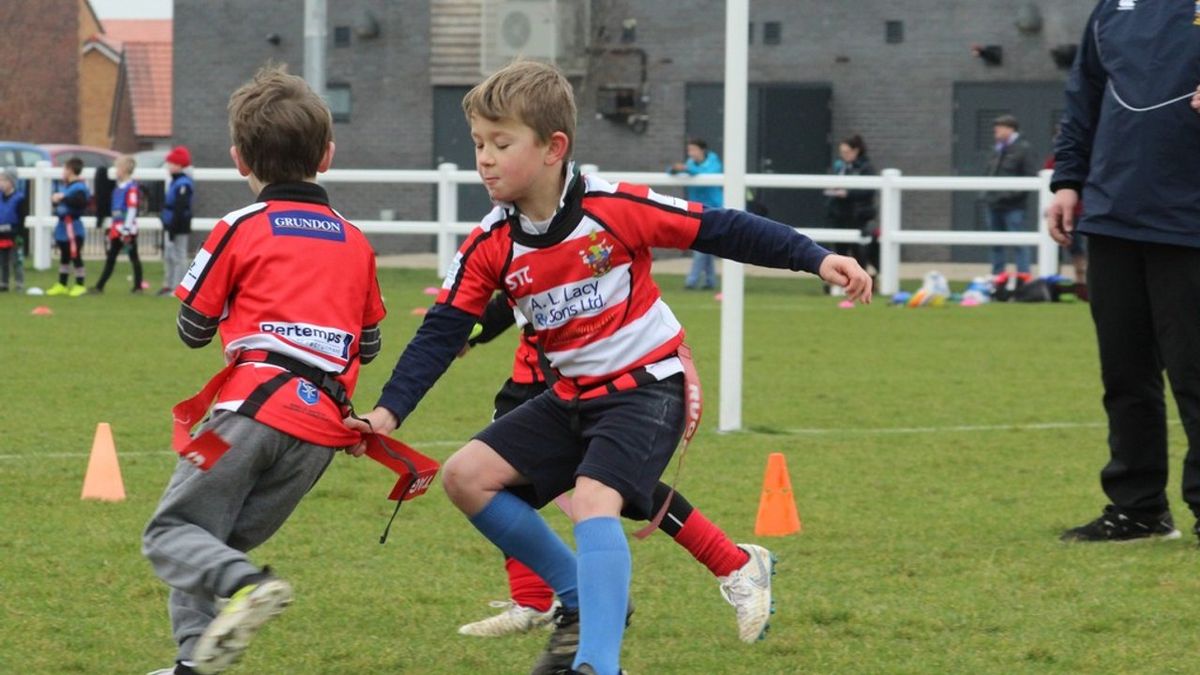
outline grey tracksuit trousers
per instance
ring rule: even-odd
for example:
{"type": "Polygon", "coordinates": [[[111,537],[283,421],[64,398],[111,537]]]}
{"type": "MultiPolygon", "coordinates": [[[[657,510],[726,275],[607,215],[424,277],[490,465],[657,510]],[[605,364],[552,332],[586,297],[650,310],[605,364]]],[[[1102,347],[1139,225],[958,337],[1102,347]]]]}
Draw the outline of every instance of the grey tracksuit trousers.
{"type": "Polygon", "coordinates": [[[208,472],[201,471],[186,460],[180,459],[157,509],[144,531],[142,549],[157,574],[171,589],[168,605],[174,637],[179,647],[177,660],[189,659],[197,639],[215,615],[214,598],[231,596],[246,576],[260,571],[245,554],[269,539],[283,523],[328,466],[336,449],[304,442],[244,416],[228,412],[217,412],[201,429],[214,429],[232,446],[208,472]]]}

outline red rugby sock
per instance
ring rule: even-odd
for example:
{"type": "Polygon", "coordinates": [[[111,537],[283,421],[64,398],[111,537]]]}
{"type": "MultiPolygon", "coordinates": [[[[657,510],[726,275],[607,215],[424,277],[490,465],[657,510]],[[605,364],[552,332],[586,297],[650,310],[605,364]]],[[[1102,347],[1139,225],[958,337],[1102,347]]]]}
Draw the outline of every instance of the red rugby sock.
{"type": "Polygon", "coordinates": [[[510,598],[519,605],[532,608],[540,612],[548,611],[553,604],[554,591],[545,581],[525,565],[513,558],[506,556],[505,563],[510,589],[510,598]]]}
{"type": "Polygon", "coordinates": [[[718,527],[704,516],[699,509],[693,509],[674,538],[675,541],[689,551],[695,559],[703,564],[717,577],[727,576],[744,565],[749,561],[749,555],[741,549],[718,527]]]}

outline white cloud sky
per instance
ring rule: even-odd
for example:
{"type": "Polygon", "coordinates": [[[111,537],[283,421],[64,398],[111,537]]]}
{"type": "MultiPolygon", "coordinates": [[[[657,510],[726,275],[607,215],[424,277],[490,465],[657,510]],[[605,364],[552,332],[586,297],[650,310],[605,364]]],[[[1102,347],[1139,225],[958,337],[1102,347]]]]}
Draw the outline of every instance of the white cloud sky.
{"type": "Polygon", "coordinates": [[[173,0],[90,0],[91,4],[97,15],[101,20],[108,19],[168,19],[173,17],[173,0]]]}

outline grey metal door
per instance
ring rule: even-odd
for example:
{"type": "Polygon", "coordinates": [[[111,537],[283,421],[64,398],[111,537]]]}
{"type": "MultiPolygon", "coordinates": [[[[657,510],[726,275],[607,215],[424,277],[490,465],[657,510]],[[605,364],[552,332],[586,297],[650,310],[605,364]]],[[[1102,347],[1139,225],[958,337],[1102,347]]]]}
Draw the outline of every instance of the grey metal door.
{"type": "MultiPolygon", "coordinates": [[[[463,86],[439,86],[434,88],[434,124],[433,165],[435,169],[440,163],[453,162],[463,170],[475,170],[474,145],[470,137],[470,130],[462,111],[462,100],[471,87],[463,86]]],[[[469,222],[481,220],[492,208],[491,201],[482,185],[460,185],[458,192],[458,217],[460,221],[469,222]]]]}
{"type": "MultiPolygon", "coordinates": [[[[1031,145],[1034,159],[1034,174],[1052,152],[1054,129],[1064,110],[1063,82],[994,82],[989,83],[956,83],[954,87],[954,131],[953,154],[954,170],[957,175],[984,175],[994,147],[993,120],[1004,113],[1014,115],[1019,120],[1021,137],[1031,145]]],[[[985,204],[979,192],[955,192],[954,196],[952,230],[987,230],[985,204]]],[[[987,249],[980,247],[954,247],[952,260],[977,262],[989,259],[987,249]]],[[[1037,197],[1030,195],[1026,213],[1026,229],[1036,229],[1037,197]]]]}
{"type": "MultiPolygon", "coordinates": [[[[788,83],[790,84],[751,85],[748,93],[747,170],[752,173],[827,173],[831,160],[831,86],[823,83],[788,83]]],[[[723,118],[723,84],[691,84],[687,85],[686,136],[704,138],[713,150],[724,157],[723,118]]],[[[755,198],[767,208],[769,217],[794,226],[824,227],[824,200],[819,190],[760,189],[755,191],[755,198]]]]}

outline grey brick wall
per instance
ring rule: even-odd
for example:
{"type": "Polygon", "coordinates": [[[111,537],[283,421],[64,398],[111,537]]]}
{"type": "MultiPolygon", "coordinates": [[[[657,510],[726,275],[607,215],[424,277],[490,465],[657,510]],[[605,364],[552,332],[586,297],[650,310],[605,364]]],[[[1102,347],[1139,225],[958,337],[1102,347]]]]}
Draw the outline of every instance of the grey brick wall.
{"type": "MultiPolygon", "coordinates": [[[[830,83],[833,90],[833,138],[859,132],[867,139],[876,167],[894,167],[911,174],[952,173],[954,83],[1065,80],[1047,53],[1054,45],[1077,42],[1093,0],[853,0],[753,0],[750,17],[757,38],[750,52],[750,81],[757,83],[830,83]],[[1040,10],[1044,27],[1034,35],[1023,35],[1016,27],[1017,12],[1031,3],[1040,10]],[[971,43],[1003,45],[1004,65],[991,69],[969,53],[971,43]],[[783,38],[778,46],[762,45],[762,23],[780,21],[783,38]],[[885,20],[904,21],[905,39],[902,44],[885,44],[885,20]]],[[[428,3],[411,0],[341,0],[329,3],[330,39],[328,77],[352,85],[354,110],[351,123],[335,125],[338,167],[428,168],[433,165],[428,3]],[[349,48],[332,47],[333,26],[354,24],[367,9],[380,21],[380,37],[366,41],[355,35],[349,48]]],[[[593,0],[593,33],[602,30],[615,47],[622,19],[637,19],[637,46],[647,51],[651,101],[649,128],[639,136],[620,124],[595,118],[597,85],[632,78],[633,59],[599,59],[586,76],[576,79],[580,113],[576,158],[610,169],[659,170],[680,157],[685,136],[685,95],[688,82],[721,82],[724,68],[724,1],[714,0],[593,0]]],[[[190,144],[198,165],[223,166],[228,164],[224,106],[229,93],[269,57],[302,71],[302,0],[175,0],[175,140],[190,144]],[[280,46],[269,45],[264,36],[272,31],[283,36],[280,46]]],[[[384,189],[336,186],[333,197],[349,217],[374,218],[386,207],[402,218],[431,218],[433,192],[424,188],[384,189]]],[[[905,220],[927,227],[948,227],[950,195],[924,192],[905,197],[905,220]]],[[[200,209],[221,213],[245,201],[245,189],[221,190],[202,185],[200,209]]]]}

